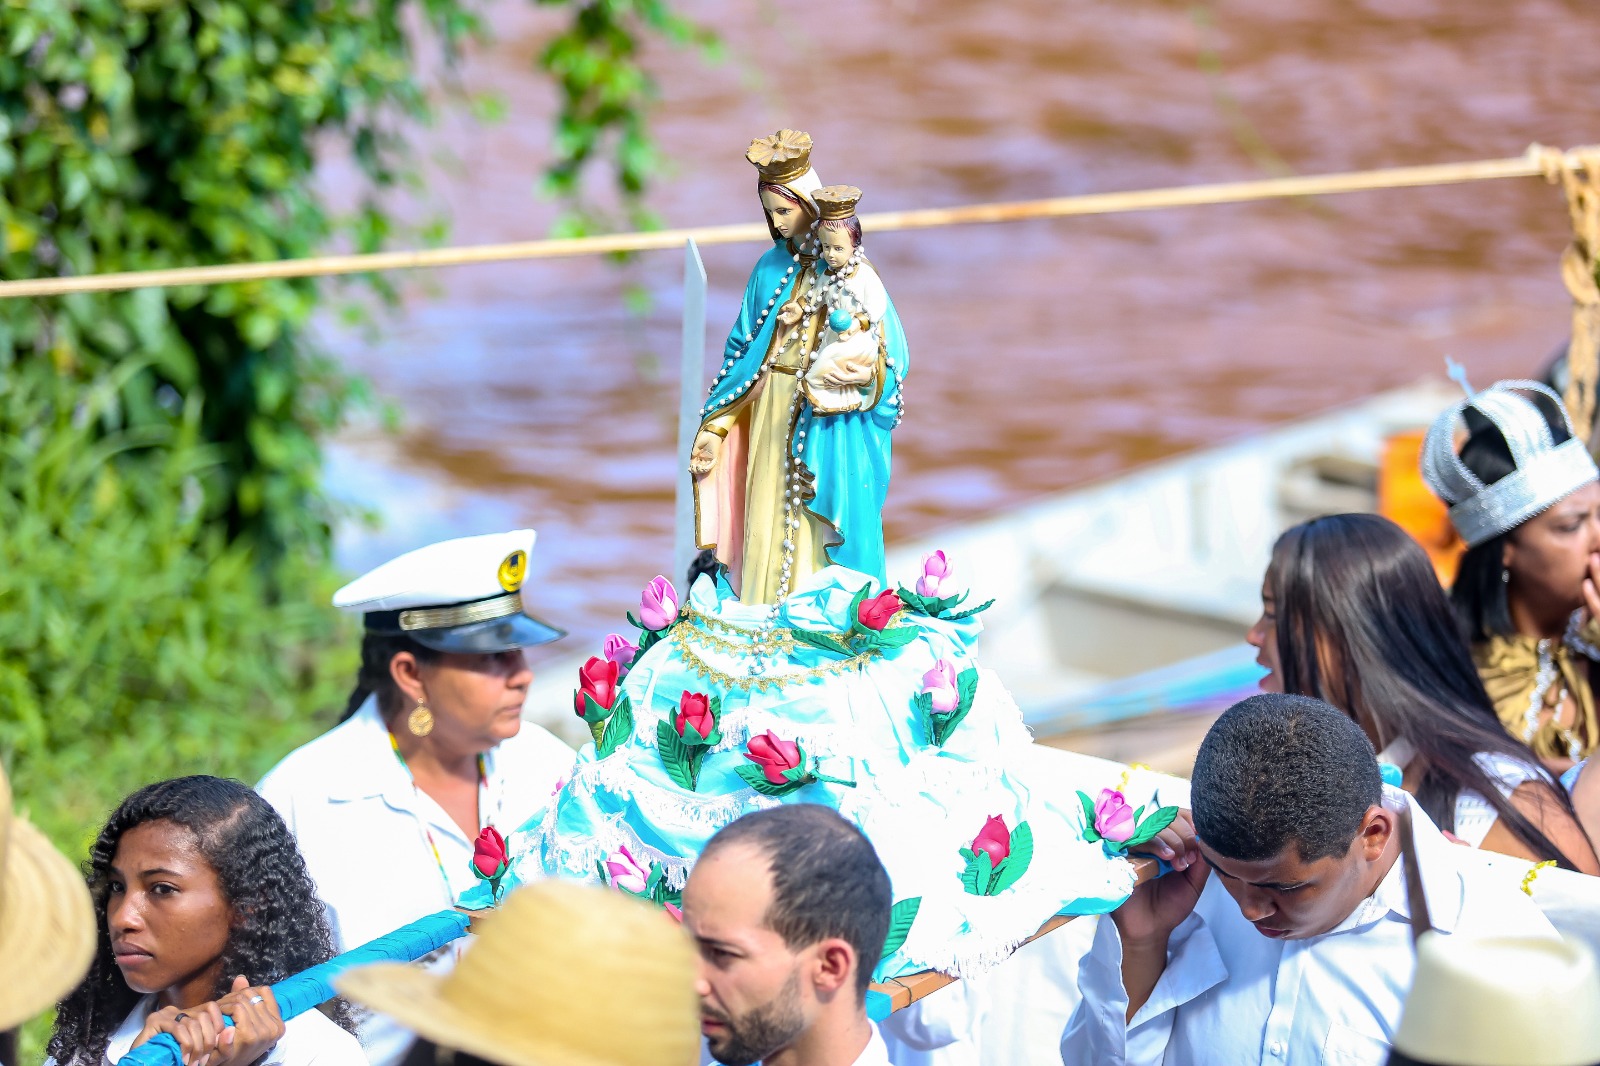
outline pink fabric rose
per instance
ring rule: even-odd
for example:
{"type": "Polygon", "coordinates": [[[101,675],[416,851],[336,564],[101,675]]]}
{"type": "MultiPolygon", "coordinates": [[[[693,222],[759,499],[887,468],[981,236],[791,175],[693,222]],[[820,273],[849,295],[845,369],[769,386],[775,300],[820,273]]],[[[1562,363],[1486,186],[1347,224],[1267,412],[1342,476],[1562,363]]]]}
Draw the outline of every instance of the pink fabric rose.
{"type": "Polygon", "coordinates": [[[475,842],[472,863],[477,875],[485,879],[494,879],[503,874],[507,865],[508,855],[505,843],[500,833],[493,826],[487,826],[480,833],[475,842]]]}
{"type": "Polygon", "coordinates": [[[643,589],[639,622],[650,631],[663,631],[674,623],[679,613],[679,600],[673,585],[663,576],[658,575],[643,589]]]}
{"type": "Polygon", "coordinates": [[[700,739],[708,739],[716,727],[715,717],[710,707],[708,695],[698,693],[684,692],[680,699],[680,707],[675,720],[675,729],[680,737],[688,736],[691,729],[700,739]]]}
{"type": "Polygon", "coordinates": [[[800,766],[800,751],[797,742],[782,739],[769,730],[765,733],[751,737],[747,743],[746,758],[760,766],[766,780],[773,785],[783,785],[789,782],[784,773],[800,766]]]}
{"type": "Polygon", "coordinates": [[[575,694],[575,714],[584,719],[587,710],[585,695],[602,709],[610,710],[616,701],[619,666],[614,662],[607,662],[598,657],[590,657],[580,668],[580,688],[575,694]]]}
{"type": "Polygon", "coordinates": [[[989,854],[992,866],[997,866],[1010,855],[1011,835],[1001,816],[991,816],[971,844],[971,849],[974,853],[983,852],[989,854]]]}
{"type": "Polygon", "coordinates": [[[612,633],[604,639],[602,652],[604,659],[622,668],[627,668],[638,654],[638,647],[621,634],[612,633]]]}
{"type": "Polygon", "coordinates": [[[861,601],[858,610],[858,620],[864,628],[874,631],[883,631],[895,614],[902,610],[904,605],[894,590],[885,590],[877,596],[861,601]]]}
{"type": "Polygon", "coordinates": [[[923,557],[922,561],[923,575],[918,579],[916,590],[918,594],[929,599],[937,599],[947,594],[945,586],[953,579],[954,567],[941,549],[923,557]]]}
{"type": "Polygon", "coordinates": [[[1136,826],[1134,808],[1129,805],[1121,792],[1113,789],[1103,789],[1094,808],[1094,829],[1103,838],[1114,843],[1124,842],[1134,834],[1136,826]]]}
{"type": "Polygon", "coordinates": [[[605,867],[612,886],[640,895],[645,892],[649,878],[649,871],[634,858],[625,846],[621,846],[606,860],[605,867]]]}
{"type": "Polygon", "coordinates": [[[930,696],[932,708],[935,712],[954,712],[959,706],[960,699],[955,665],[946,659],[940,659],[931,669],[924,674],[921,681],[922,691],[930,696]]]}

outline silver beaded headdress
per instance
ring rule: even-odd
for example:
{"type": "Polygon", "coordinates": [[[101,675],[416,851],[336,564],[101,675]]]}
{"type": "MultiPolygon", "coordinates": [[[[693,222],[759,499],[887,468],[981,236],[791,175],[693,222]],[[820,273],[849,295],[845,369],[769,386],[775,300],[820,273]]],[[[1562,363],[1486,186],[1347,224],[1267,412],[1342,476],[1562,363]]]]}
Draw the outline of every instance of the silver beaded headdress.
{"type": "Polygon", "coordinates": [[[1450,520],[1470,548],[1511,530],[1600,477],[1600,472],[1584,443],[1575,436],[1555,445],[1548,422],[1537,404],[1523,393],[1542,393],[1554,403],[1570,434],[1573,427],[1557,393],[1541,383],[1523,380],[1501,381],[1462,400],[1438,416],[1426,436],[1422,456],[1422,473],[1429,486],[1449,507],[1450,520]],[[1460,460],[1455,443],[1455,426],[1469,407],[1498,428],[1508,447],[1516,469],[1491,485],[1486,485],[1460,460]]]}

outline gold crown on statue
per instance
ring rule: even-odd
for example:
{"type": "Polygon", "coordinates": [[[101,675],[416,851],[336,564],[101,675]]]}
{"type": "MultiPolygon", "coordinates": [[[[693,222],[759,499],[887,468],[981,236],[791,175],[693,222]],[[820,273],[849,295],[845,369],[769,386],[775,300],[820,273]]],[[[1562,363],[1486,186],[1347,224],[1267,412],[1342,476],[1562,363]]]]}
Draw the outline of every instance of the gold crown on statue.
{"type": "Polygon", "coordinates": [[[846,185],[831,185],[818,190],[812,194],[821,221],[840,220],[852,217],[863,193],[858,188],[846,185]]]}
{"type": "Polygon", "coordinates": [[[809,158],[813,143],[809,133],[784,128],[773,135],[753,140],[746,154],[748,160],[758,168],[762,182],[772,184],[784,184],[802,176],[810,169],[809,158]]]}

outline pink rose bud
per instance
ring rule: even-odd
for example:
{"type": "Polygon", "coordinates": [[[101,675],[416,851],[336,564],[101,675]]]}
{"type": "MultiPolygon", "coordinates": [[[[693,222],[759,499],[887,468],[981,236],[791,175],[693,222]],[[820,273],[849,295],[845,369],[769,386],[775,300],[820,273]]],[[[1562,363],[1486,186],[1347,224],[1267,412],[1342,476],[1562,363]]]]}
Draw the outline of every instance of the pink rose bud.
{"type": "Polygon", "coordinates": [[[954,573],[954,566],[949,561],[943,551],[939,550],[924,556],[922,561],[923,573],[917,583],[916,590],[919,595],[931,599],[940,598],[954,573]]]}
{"type": "Polygon", "coordinates": [[[1103,838],[1114,843],[1120,843],[1129,839],[1135,832],[1134,808],[1127,803],[1121,792],[1113,789],[1103,789],[1093,811],[1095,818],[1094,830],[1103,838]]]}
{"type": "Polygon", "coordinates": [[[645,588],[641,597],[640,623],[653,632],[664,630],[674,623],[679,612],[679,601],[673,585],[663,576],[658,575],[645,588]]]}
{"type": "Polygon", "coordinates": [[[960,699],[955,666],[948,659],[940,659],[933,667],[923,675],[921,683],[922,691],[930,695],[933,710],[937,712],[949,712],[958,709],[960,699]]]}
{"type": "Polygon", "coordinates": [[[746,757],[761,767],[764,777],[771,784],[782,785],[787,783],[786,772],[800,766],[800,751],[797,742],[782,739],[770,731],[751,737],[747,743],[746,757]]]}
{"type": "Polygon", "coordinates": [[[684,691],[680,698],[680,707],[675,719],[675,729],[680,737],[687,736],[690,730],[702,739],[708,739],[716,727],[715,716],[709,705],[709,697],[703,694],[684,691]]]}
{"type": "Polygon", "coordinates": [[[988,854],[993,865],[997,866],[1010,855],[1011,833],[1000,816],[991,816],[971,844],[971,849],[974,853],[983,852],[988,854]]]}
{"type": "Polygon", "coordinates": [[[641,895],[646,889],[649,878],[649,871],[630,854],[625,846],[619,846],[618,851],[612,854],[605,862],[605,867],[612,886],[641,895]]]}
{"type": "Polygon", "coordinates": [[[484,879],[491,879],[502,873],[507,861],[507,850],[501,834],[492,826],[487,826],[480,833],[475,842],[472,864],[477,874],[484,879]]]}
{"type": "Polygon", "coordinates": [[[603,656],[607,661],[617,664],[621,669],[629,666],[638,653],[638,647],[621,634],[614,633],[607,636],[603,643],[603,656]]]}

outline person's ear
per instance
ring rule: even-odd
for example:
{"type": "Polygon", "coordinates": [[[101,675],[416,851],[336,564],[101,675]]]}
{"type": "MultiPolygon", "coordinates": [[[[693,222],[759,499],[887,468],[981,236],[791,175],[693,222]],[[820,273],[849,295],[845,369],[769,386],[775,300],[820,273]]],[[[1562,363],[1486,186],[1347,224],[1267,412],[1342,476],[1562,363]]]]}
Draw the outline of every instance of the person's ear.
{"type": "Polygon", "coordinates": [[[1392,838],[1397,831],[1397,819],[1394,812],[1381,805],[1376,805],[1369,808],[1365,815],[1355,844],[1364,860],[1370,863],[1375,862],[1382,856],[1392,838]]]}
{"type": "Polygon", "coordinates": [[[813,978],[814,985],[819,999],[827,999],[842,993],[854,994],[856,969],[858,958],[855,949],[846,941],[840,938],[827,938],[816,945],[816,962],[813,978]]]}
{"type": "Polygon", "coordinates": [[[402,696],[411,704],[426,700],[419,662],[411,652],[403,651],[395,654],[390,661],[389,668],[391,676],[402,696]]]}

